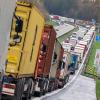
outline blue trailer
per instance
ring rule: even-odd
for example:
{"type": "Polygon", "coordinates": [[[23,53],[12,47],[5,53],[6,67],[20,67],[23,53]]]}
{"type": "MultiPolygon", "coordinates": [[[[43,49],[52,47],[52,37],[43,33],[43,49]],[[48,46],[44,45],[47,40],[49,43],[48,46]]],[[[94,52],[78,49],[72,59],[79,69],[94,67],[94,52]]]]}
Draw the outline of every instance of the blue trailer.
{"type": "Polygon", "coordinates": [[[72,54],[71,55],[71,62],[69,66],[68,65],[70,73],[71,74],[75,74],[75,70],[79,69],[78,68],[78,55],[72,54]]]}

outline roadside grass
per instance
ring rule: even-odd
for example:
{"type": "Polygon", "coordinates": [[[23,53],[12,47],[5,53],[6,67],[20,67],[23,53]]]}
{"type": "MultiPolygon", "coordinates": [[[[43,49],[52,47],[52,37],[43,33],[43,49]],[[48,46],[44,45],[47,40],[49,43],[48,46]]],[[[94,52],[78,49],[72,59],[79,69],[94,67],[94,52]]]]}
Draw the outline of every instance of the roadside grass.
{"type": "Polygon", "coordinates": [[[96,76],[97,75],[95,66],[94,65],[94,61],[97,48],[98,49],[100,49],[100,42],[94,42],[93,45],[89,58],[86,69],[87,74],[88,73],[96,76]]]}
{"type": "Polygon", "coordinates": [[[96,92],[97,100],[100,100],[100,79],[97,79],[96,82],[96,92]]]}
{"type": "MultiPolygon", "coordinates": [[[[94,61],[97,48],[98,49],[100,49],[100,42],[94,41],[91,52],[90,53],[89,58],[85,72],[89,74],[97,76],[96,69],[94,65],[94,61]]],[[[100,36],[100,34],[97,34],[97,36],[100,36]]]]}
{"type": "Polygon", "coordinates": [[[58,23],[51,20],[48,20],[46,23],[46,24],[56,26],[58,25],[58,23]]]}
{"type": "MultiPolygon", "coordinates": [[[[100,42],[94,41],[91,52],[90,53],[89,59],[85,70],[85,74],[83,75],[90,77],[91,75],[93,79],[93,76],[95,79],[95,76],[98,76],[96,72],[96,69],[94,65],[94,61],[97,48],[98,49],[100,49],[100,42]]],[[[96,92],[97,100],[100,100],[100,79],[97,78],[96,81],[96,92]]],[[[99,36],[100,36],[100,32],[99,34],[96,35],[99,36]]],[[[100,75],[99,74],[99,76],[100,76],[100,75]]]]}

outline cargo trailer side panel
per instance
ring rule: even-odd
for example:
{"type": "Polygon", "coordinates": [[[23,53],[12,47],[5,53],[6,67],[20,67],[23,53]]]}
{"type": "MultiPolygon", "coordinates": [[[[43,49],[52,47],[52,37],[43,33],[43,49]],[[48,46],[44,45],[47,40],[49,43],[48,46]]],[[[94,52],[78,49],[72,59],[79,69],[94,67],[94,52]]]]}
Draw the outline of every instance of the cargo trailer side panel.
{"type": "MultiPolygon", "coordinates": [[[[32,6],[26,6],[29,4],[23,3],[25,4],[21,3],[19,3],[18,1],[16,10],[15,14],[17,18],[20,17],[22,19],[23,23],[22,32],[19,33],[19,34],[21,37],[22,38],[20,43],[15,44],[17,45],[11,46],[10,47],[10,48],[8,52],[8,61],[6,69],[6,73],[9,74],[7,73],[11,74],[18,75],[17,77],[23,77],[31,75],[32,76],[35,70],[36,63],[37,61],[38,53],[41,41],[42,34],[44,26],[45,21],[44,17],[41,12],[37,9],[38,8],[34,6],[30,7],[32,6]],[[37,19],[39,20],[36,20],[37,19]]],[[[12,22],[13,27],[10,35],[10,40],[13,40],[13,36],[18,32],[15,32],[15,30],[16,20],[17,20],[14,16],[13,20],[13,24],[12,22]]]]}
{"type": "Polygon", "coordinates": [[[29,23],[27,34],[25,44],[23,51],[24,51],[28,54],[23,53],[22,59],[19,71],[19,75],[23,75],[24,73],[24,75],[33,74],[35,71],[36,64],[39,50],[42,36],[44,25],[45,21],[44,18],[37,8],[34,6],[31,11],[29,23]],[[37,19],[39,20],[36,20],[37,19]]]}
{"type": "Polygon", "coordinates": [[[44,69],[44,76],[48,76],[47,75],[49,76],[51,64],[53,52],[54,48],[54,44],[56,39],[56,33],[54,29],[52,28],[50,32],[50,38],[48,46],[48,49],[46,57],[46,61],[44,69]]]}
{"type": "Polygon", "coordinates": [[[24,46],[27,35],[26,37],[27,33],[27,31],[29,19],[31,17],[29,17],[31,9],[31,7],[24,6],[20,4],[18,4],[16,5],[15,16],[17,17],[14,17],[13,15],[12,29],[10,35],[10,41],[9,45],[10,44],[8,51],[7,60],[6,73],[9,74],[7,73],[12,74],[10,73],[18,74],[18,73],[20,66],[21,62],[21,58],[24,53],[27,54],[25,51],[23,51],[24,46]],[[15,29],[17,19],[15,18],[18,17],[20,17],[22,19],[23,23],[22,32],[19,33],[20,36],[21,34],[21,38],[22,38],[20,43],[14,44],[16,45],[11,45],[13,43],[14,39],[13,40],[14,35],[18,34],[17,33],[15,29]]]}
{"type": "Polygon", "coordinates": [[[56,77],[56,73],[59,63],[59,59],[61,51],[62,46],[61,45],[57,39],[55,45],[54,53],[56,53],[57,57],[55,61],[54,58],[54,54],[53,57],[52,63],[50,71],[50,76],[51,78],[55,78],[56,77]]]}
{"type": "Polygon", "coordinates": [[[38,60],[37,65],[35,76],[39,76],[37,77],[42,76],[47,77],[48,76],[50,71],[51,63],[53,52],[55,42],[56,38],[56,33],[54,29],[53,30],[53,26],[47,25],[45,25],[43,34],[42,39],[42,45],[41,43],[42,47],[44,44],[44,50],[42,50],[40,49],[38,60]]]}

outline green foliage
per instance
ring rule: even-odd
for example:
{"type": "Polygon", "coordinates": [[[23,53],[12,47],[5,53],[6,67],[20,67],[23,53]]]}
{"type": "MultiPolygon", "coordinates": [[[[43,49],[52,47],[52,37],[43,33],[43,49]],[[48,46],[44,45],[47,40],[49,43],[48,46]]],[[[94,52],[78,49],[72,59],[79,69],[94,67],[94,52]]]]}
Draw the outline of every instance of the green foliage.
{"type": "MultiPolygon", "coordinates": [[[[97,48],[98,49],[100,49],[100,42],[96,42],[96,40],[93,45],[92,50],[90,54],[87,66],[86,71],[86,72],[90,74],[95,75],[97,76],[96,69],[94,66],[94,61],[97,48]]],[[[100,34],[96,34],[99,35],[100,35],[100,34]]]]}
{"type": "Polygon", "coordinates": [[[99,21],[100,21],[100,13],[99,15],[100,9],[99,10],[100,5],[100,1],[99,3],[100,0],[96,0],[96,1],[95,3],[89,2],[82,2],[87,0],[44,0],[44,4],[49,12],[51,13],[49,14],[55,14],[69,17],[81,19],[90,20],[94,18],[95,19],[99,21]]]}
{"type": "Polygon", "coordinates": [[[47,22],[46,20],[46,24],[55,26],[59,25],[57,23],[51,20],[48,20],[47,22]]]}
{"type": "Polygon", "coordinates": [[[97,100],[100,100],[100,79],[97,79],[96,82],[96,90],[97,100]]]}

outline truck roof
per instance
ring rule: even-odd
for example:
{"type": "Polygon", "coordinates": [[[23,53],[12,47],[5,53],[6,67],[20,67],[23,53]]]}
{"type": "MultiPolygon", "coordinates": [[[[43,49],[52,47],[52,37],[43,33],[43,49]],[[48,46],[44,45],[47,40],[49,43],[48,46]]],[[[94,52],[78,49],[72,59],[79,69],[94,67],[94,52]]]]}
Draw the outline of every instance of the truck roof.
{"type": "Polygon", "coordinates": [[[75,49],[83,49],[84,51],[85,47],[76,46],[75,49]]]}
{"type": "Polygon", "coordinates": [[[79,44],[86,45],[89,43],[86,41],[79,41],[78,45],[79,44]]]}

